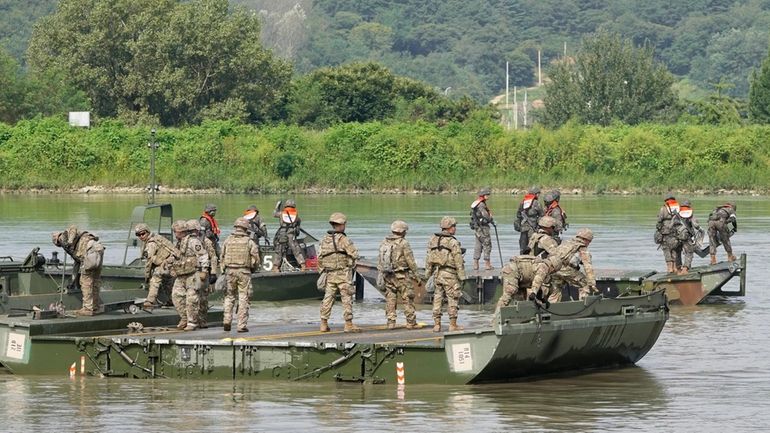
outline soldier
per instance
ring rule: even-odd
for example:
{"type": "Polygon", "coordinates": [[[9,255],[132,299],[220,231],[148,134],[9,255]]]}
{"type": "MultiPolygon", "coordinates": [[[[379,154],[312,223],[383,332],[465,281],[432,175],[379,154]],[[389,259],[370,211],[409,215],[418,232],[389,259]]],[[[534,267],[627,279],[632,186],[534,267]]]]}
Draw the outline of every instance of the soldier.
{"type": "Polygon", "coordinates": [[[675,251],[677,258],[677,263],[681,264],[681,268],[677,272],[680,276],[688,273],[692,263],[693,255],[695,248],[700,248],[700,243],[703,237],[703,230],[699,225],[693,214],[693,210],[689,200],[682,200],[678,214],[680,222],[677,226],[676,236],[679,242],[679,244],[675,251]]]}
{"type": "Polygon", "coordinates": [[[251,205],[244,213],[243,217],[249,224],[248,233],[251,239],[258,245],[261,238],[264,238],[266,243],[269,245],[269,241],[267,238],[267,229],[259,214],[259,211],[256,205],[251,205]]]}
{"type": "Polygon", "coordinates": [[[276,248],[276,272],[280,271],[283,262],[288,253],[290,248],[295,259],[299,264],[302,270],[306,270],[305,258],[296,238],[300,233],[301,218],[297,215],[296,204],[293,199],[288,199],[282,210],[276,209],[273,216],[279,219],[280,225],[274,237],[274,244],[276,248]]]}
{"type": "Polygon", "coordinates": [[[180,317],[180,321],[176,328],[191,331],[198,328],[199,293],[201,285],[208,280],[208,271],[210,267],[208,255],[198,238],[188,232],[187,223],[183,220],[179,220],[172,225],[177,241],[175,246],[181,255],[175,262],[172,275],[176,277],[172,291],[172,297],[176,310],[180,317]]]}
{"type": "Polygon", "coordinates": [[[382,242],[379,249],[378,270],[383,277],[386,296],[386,313],[388,329],[394,329],[396,324],[397,310],[397,304],[398,298],[402,301],[408,329],[413,329],[417,327],[414,303],[414,284],[417,278],[417,267],[412,250],[409,243],[405,238],[408,226],[404,221],[398,220],[391,224],[391,235],[386,237],[382,242]]]}
{"type": "Polygon", "coordinates": [[[232,312],[236,296],[238,300],[237,308],[238,313],[237,324],[237,332],[248,332],[247,325],[249,316],[250,298],[252,287],[251,274],[259,269],[260,261],[258,244],[247,234],[250,224],[245,218],[238,218],[234,224],[234,231],[224,242],[222,249],[222,265],[225,270],[227,285],[224,302],[224,331],[228,332],[231,330],[232,312]]]}
{"type": "Polygon", "coordinates": [[[209,294],[213,292],[214,285],[220,273],[219,264],[219,260],[214,243],[207,237],[203,236],[203,229],[198,220],[192,219],[187,221],[186,225],[191,236],[196,236],[203,246],[206,253],[209,259],[209,267],[206,271],[209,277],[206,281],[201,281],[198,303],[198,321],[197,323],[199,328],[207,328],[207,319],[209,306],[208,299],[209,294]]]}
{"type": "Polygon", "coordinates": [[[163,236],[151,232],[148,224],[140,223],[135,226],[135,235],[143,242],[142,256],[145,261],[145,270],[144,274],[145,280],[148,286],[148,294],[142,307],[147,310],[151,310],[159,305],[157,299],[161,286],[170,283],[171,277],[171,269],[174,262],[179,256],[179,253],[174,246],[172,242],[163,236]]]}
{"type": "Polygon", "coordinates": [[[561,244],[555,252],[538,265],[531,289],[532,293],[536,295],[542,290],[544,299],[547,293],[549,300],[559,301],[561,297],[560,285],[554,284],[553,288],[560,288],[556,290],[543,289],[543,285],[547,278],[556,274],[561,270],[565,268],[565,273],[558,276],[562,279],[572,279],[576,286],[580,288],[580,295],[581,299],[593,291],[597,291],[595,278],[592,266],[590,254],[587,249],[593,238],[593,232],[589,229],[585,228],[578,231],[576,237],[561,244]],[[581,263],[584,267],[585,273],[583,280],[572,271],[579,267],[581,263]],[[566,269],[572,266],[572,270],[566,269]]]}
{"type": "Polygon", "coordinates": [[[335,211],[330,217],[329,221],[332,227],[321,241],[318,261],[319,279],[319,287],[324,287],[325,293],[320,310],[320,332],[329,332],[328,320],[331,314],[331,310],[338,292],[341,296],[343,307],[343,316],[345,321],[344,332],[360,332],[360,328],[353,324],[352,303],[355,289],[352,283],[355,266],[358,256],[358,250],[345,234],[346,222],[346,215],[335,211]]]}
{"type": "Polygon", "coordinates": [[[478,197],[471,205],[471,221],[470,225],[475,234],[475,241],[473,261],[473,270],[479,270],[479,261],[483,252],[486,270],[493,269],[490,258],[492,246],[491,242],[490,225],[494,225],[494,220],[486,202],[489,198],[490,192],[490,188],[483,188],[478,192],[478,197]]]}
{"type": "Polygon", "coordinates": [[[217,209],[216,205],[212,204],[207,204],[204,209],[204,211],[199,219],[203,231],[203,235],[211,241],[214,246],[217,257],[221,255],[219,242],[219,238],[221,231],[215,218],[214,219],[217,209]]]}
{"type": "Polygon", "coordinates": [[[538,221],[538,231],[530,237],[528,248],[531,255],[543,258],[545,258],[554,253],[559,244],[556,239],[555,229],[556,221],[553,217],[547,216],[543,216],[538,221]]]}
{"type": "Polygon", "coordinates": [[[712,265],[717,263],[716,254],[716,248],[721,242],[728,256],[728,261],[735,261],[736,257],[733,254],[730,238],[737,230],[737,221],[735,213],[737,209],[735,202],[728,202],[718,206],[710,213],[708,225],[710,262],[712,265]]]}
{"type": "Polygon", "coordinates": [[[509,262],[502,268],[501,273],[503,288],[503,293],[496,306],[495,313],[496,315],[502,307],[508,306],[511,300],[517,295],[521,299],[525,298],[526,292],[531,286],[537,267],[541,260],[533,256],[526,255],[512,257],[509,262]],[[525,291],[521,295],[520,291],[525,291]]]}
{"type": "Polygon", "coordinates": [[[429,241],[426,259],[426,278],[433,278],[435,285],[433,296],[433,311],[434,325],[433,332],[441,332],[442,301],[446,297],[450,322],[449,331],[454,331],[464,329],[457,322],[459,306],[459,299],[461,295],[461,286],[466,277],[460,242],[454,236],[456,232],[456,219],[445,215],[440,222],[441,232],[434,234],[429,241]]]}
{"type": "Polygon", "coordinates": [[[554,218],[555,222],[553,236],[557,243],[561,243],[561,233],[565,231],[568,226],[567,221],[567,215],[560,206],[560,194],[559,190],[553,190],[544,196],[544,203],[546,207],[545,211],[545,215],[554,218]]]}
{"type": "Polygon", "coordinates": [[[538,196],[540,192],[540,187],[532,187],[524,197],[518,208],[514,223],[514,229],[520,233],[519,245],[520,247],[520,254],[528,254],[528,249],[529,239],[532,234],[536,233],[537,229],[537,222],[540,217],[544,216],[544,211],[539,201],[538,196]]]}
{"type": "Polygon", "coordinates": [[[676,237],[676,225],[678,221],[677,215],[679,210],[679,204],[671,193],[664,195],[664,204],[659,211],[657,219],[656,232],[654,237],[655,241],[663,251],[665,262],[666,260],[667,272],[672,273],[676,271],[675,263],[675,259],[673,251],[679,243],[676,237]]]}
{"type": "Polygon", "coordinates": [[[73,287],[80,287],[82,294],[82,307],[73,314],[84,316],[92,316],[102,312],[102,302],[99,294],[104,248],[98,237],[86,231],[79,231],[75,225],[71,225],[65,231],[53,233],[52,238],[53,244],[64,249],[74,260],[73,271],[73,287]]]}

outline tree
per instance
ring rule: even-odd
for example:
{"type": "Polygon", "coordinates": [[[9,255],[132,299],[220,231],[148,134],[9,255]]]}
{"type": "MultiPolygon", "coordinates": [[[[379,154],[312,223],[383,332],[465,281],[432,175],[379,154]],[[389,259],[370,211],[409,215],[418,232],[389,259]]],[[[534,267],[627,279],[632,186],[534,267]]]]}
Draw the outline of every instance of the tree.
{"type": "Polygon", "coordinates": [[[621,39],[617,34],[601,32],[585,39],[575,59],[566,58],[556,62],[550,76],[551,82],[546,84],[544,121],[551,126],[560,126],[572,117],[584,123],[606,125],[616,120],[631,124],[658,119],[674,106],[676,98],[672,88],[674,78],[664,67],[654,61],[652,49],[648,46],[637,48],[628,40],[621,39]]]}
{"type": "Polygon", "coordinates": [[[12,57],[4,50],[0,48],[0,122],[13,123],[19,119],[25,110],[24,105],[24,98],[26,91],[26,83],[24,82],[20,67],[12,57]]]}
{"type": "Polygon", "coordinates": [[[749,103],[749,116],[752,121],[758,123],[770,123],[770,53],[762,62],[761,69],[757,73],[756,69],[752,74],[750,82],[749,103]]]}
{"type": "Polygon", "coordinates": [[[40,20],[35,27],[29,50],[29,60],[34,70],[43,71],[54,69],[65,71],[73,85],[87,94],[97,115],[111,117],[119,113],[144,112],[158,117],[165,126],[199,122],[208,107],[207,113],[228,111],[245,103],[248,120],[257,122],[272,118],[287,89],[291,74],[291,66],[279,60],[261,46],[259,16],[240,9],[228,11],[228,0],[196,0],[189,2],[170,0],[61,0],[55,14],[40,20]]]}

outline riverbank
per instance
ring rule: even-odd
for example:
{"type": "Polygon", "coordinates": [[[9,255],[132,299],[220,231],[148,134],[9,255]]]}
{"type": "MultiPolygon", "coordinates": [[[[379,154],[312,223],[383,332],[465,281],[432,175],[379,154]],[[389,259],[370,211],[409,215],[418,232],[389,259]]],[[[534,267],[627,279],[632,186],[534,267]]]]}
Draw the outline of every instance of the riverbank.
{"type": "MultiPolygon", "coordinates": [[[[300,193],[323,194],[378,193],[465,193],[489,185],[495,192],[518,193],[532,185],[557,186],[564,192],[579,194],[655,194],[671,190],[694,194],[767,194],[770,190],[770,126],[701,126],[681,124],[600,127],[569,124],[557,130],[505,131],[490,119],[471,119],[465,122],[440,125],[424,123],[349,123],[318,131],[287,125],[257,127],[229,122],[212,122],[185,128],[157,131],[156,179],[162,191],[173,194],[234,193],[300,193]]],[[[114,121],[104,121],[90,129],[72,128],[59,119],[34,119],[11,126],[0,124],[0,188],[6,191],[28,191],[141,193],[149,181],[149,128],[127,127],[114,121]]]]}

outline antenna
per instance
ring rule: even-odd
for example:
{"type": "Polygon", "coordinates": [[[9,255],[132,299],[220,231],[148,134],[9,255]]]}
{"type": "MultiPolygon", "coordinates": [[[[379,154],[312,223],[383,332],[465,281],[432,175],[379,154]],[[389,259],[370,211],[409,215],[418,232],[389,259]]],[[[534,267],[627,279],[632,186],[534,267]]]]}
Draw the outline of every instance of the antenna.
{"type": "Polygon", "coordinates": [[[155,159],[156,149],[158,148],[158,144],[156,140],[156,130],[154,127],[151,131],[151,139],[147,146],[151,149],[150,168],[150,196],[148,204],[155,204],[155,193],[157,189],[157,186],[155,182],[155,159]]]}

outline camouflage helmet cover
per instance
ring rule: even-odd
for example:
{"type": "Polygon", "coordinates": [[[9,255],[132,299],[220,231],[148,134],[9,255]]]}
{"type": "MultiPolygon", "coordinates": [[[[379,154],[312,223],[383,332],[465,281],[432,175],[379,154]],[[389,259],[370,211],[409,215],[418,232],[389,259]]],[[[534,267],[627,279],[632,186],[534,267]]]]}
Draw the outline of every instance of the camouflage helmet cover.
{"type": "Polygon", "coordinates": [[[554,197],[552,193],[546,193],[544,197],[544,201],[547,205],[548,204],[554,201],[554,197]]]}
{"type": "Polygon", "coordinates": [[[550,192],[550,193],[555,201],[559,201],[560,199],[560,193],[559,189],[555,189],[550,192]]]}
{"type": "Polygon", "coordinates": [[[336,212],[330,215],[329,221],[330,223],[339,224],[346,224],[347,220],[346,216],[342,213],[338,212],[336,212]]]}
{"type": "Polygon", "coordinates": [[[201,230],[202,228],[198,219],[191,219],[186,222],[185,226],[188,231],[201,230]]]}
{"type": "Polygon", "coordinates": [[[684,199],[680,204],[681,206],[686,207],[691,207],[691,203],[688,199],[684,199]]]}
{"type": "Polygon", "coordinates": [[[456,226],[457,223],[455,218],[447,216],[446,216],[441,219],[440,226],[441,229],[448,229],[454,226],[456,226]]]}
{"type": "Polygon", "coordinates": [[[408,230],[408,226],[407,223],[401,220],[397,220],[392,223],[390,228],[391,232],[398,233],[404,233],[408,230]]]}
{"type": "Polygon", "coordinates": [[[478,196],[490,195],[491,193],[491,192],[490,188],[486,187],[481,189],[480,189],[478,193],[478,196]]]}
{"type": "Polygon", "coordinates": [[[669,193],[664,194],[663,199],[665,201],[671,199],[675,199],[674,194],[671,192],[667,192],[669,193]]]}
{"type": "Polygon", "coordinates": [[[76,239],[79,233],[79,231],[76,225],[71,225],[64,231],[52,233],[52,240],[55,245],[60,247],[67,244],[76,239]]]}
{"type": "Polygon", "coordinates": [[[239,228],[244,230],[248,230],[249,226],[249,222],[246,219],[242,218],[237,218],[234,223],[234,228],[239,228]]]}
{"type": "Polygon", "coordinates": [[[296,203],[294,199],[287,199],[285,203],[284,202],[284,207],[290,207],[294,208],[296,207],[296,203]]]}
{"type": "Polygon", "coordinates": [[[593,240],[593,231],[587,228],[582,228],[577,231],[576,236],[576,237],[590,242],[591,241],[593,240]]]}
{"type": "Polygon", "coordinates": [[[138,235],[144,232],[150,232],[150,229],[148,225],[144,223],[140,223],[135,226],[134,231],[136,235],[138,235]]]}
{"type": "Polygon", "coordinates": [[[556,221],[553,217],[547,216],[542,216],[538,221],[538,225],[541,227],[551,228],[555,226],[556,225],[556,221]]]}
{"type": "Polygon", "coordinates": [[[538,194],[542,191],[541,190],[538,186],[534,186],[530,188],[529,187],[528,193],[537,195],[538,194]]]}
{"type": "Polygon", "coordinates": [[[176,220],[172,225],[172,229],[175,231],[180,232],[187,231],[187,222],[184,220],[176,220]]]}
{"type": "Polygon", "coordinates": [[[216,211],[217,209],[216,205],[214,204],[209,203],[208,205],[207,203],[204,209],[205,212],[216,211]]]}

